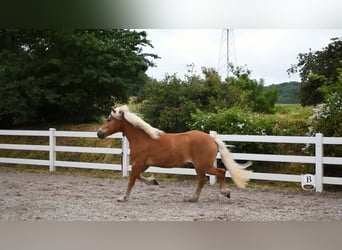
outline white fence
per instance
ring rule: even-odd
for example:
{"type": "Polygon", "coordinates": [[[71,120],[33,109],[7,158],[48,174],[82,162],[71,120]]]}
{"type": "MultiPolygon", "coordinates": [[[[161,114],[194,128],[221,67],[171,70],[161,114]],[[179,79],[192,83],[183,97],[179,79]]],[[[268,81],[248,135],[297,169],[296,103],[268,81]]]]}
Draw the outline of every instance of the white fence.
{"type": "MultiPolygon", "coordinates": [[[[55,171],[57,167],[64,167],[85,168],[115,170],[122,171],[122,176],[127,176],[132,167],[129,164],[129,147],[127,139],[120,133],[108,137],[122,139],[121,148],[86,147],[66,146],[62,146],[56,145],[56,137],[64,137],[97,138],[96,132],[57,131],[53,128],[48,131],[26,130],[0,130],[0,136],[37,136],[49,138],[49,145],[43,145],[9,144],[0,143],[0,149],[13,150],[21,150],[44,151],[49,152],[49,160],[32,159],[12,158],[0,157],[0,163],[39,165],[49,166],[50,171],[55,171]],[[69,152],[88,153],[111,154],[117,154],[122,156],[122,160],[121,164],[112,164],[83,162],[63,161],[56,159],[56,152],[69,152]]],[[[264,154],[232,153],[235,160],[245,160],[271,162],[285,162],[308,163],[315,165],[315,181],[316,191],[323,192],[323,184],[327,184],[342,185],[342,178],[324,176],[323,169],[323,165],[342,165],[342,157],[325,157],[323,154],[324,145],[329,144],[342,145],[342,137],[325,137],[321,134],[318,134],[314,137],[292,136],[265,136],[243,135],[224,135],[218,134],[214,131],[210,131],[211,136],[219,138],[224,141],[235,142],[283,143],[298,144],[315,144],[315,156],[309,156],[282,155],[264,154]]],[[[259,180],[265,180],[295,182],[301,183],[302,179],[301,175],[262,173],[253,172],[249,178],[259,180]]],[[[145,172],[190,175],[196,175],[195,169],[189,168],[167,168],[151,167],[145,172]]],[[[212,185],[215,181],[214,176],[210,176],[210,182],[212,185]]],[[[219,152],[216,159],[220,159],[219,152]]],[[[228,170],[226,176],[230,177],[228,170]]]]}
{"type": "MultiPolygon", "coordinates": [[[[49,159],[47,160],[12,158],[8,158],[0,157],[0,163],[15,164],[41,165],[45,166],[49,166],[50,171],[55,171],[57,167],[91,168],[94,169],[122,170],[122,164],[127,165],[128,161],[118,164],[93,163],[85,162],[61,161],[56,159],[56,153],[59,152],[93,153],[106,154],[116,154],[124,156],[123,159],[128,159],[128,148],[126,145],[126,150],[122,148],[81,147],[71,146],[60,146],[56,145],[56,139],[59,137],[64,137],[71,138],[69,137],[86,138],[98,138],[95,132],[60,131],[57,131],[52,128],[48,131],[26,130],[0,130],[0,136],[24,136],[45,137],[49,138],[49,145],[36,145],[14,144],[0,144],[0,149],[15,150],[45,151],[49,152],[49,159]]],[[[117,139],[125,140],[122,133],[116,133],[108,138],[119,138],[117,139]]],[[[125,143],[121,144],[125,146],[125,143]]]]}

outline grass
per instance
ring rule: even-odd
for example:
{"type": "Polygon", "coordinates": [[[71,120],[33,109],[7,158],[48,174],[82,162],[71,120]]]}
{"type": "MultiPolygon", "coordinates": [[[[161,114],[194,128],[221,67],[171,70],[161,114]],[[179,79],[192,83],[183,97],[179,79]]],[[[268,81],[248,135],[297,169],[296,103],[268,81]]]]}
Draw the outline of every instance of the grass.
{"type": "Polygon", "coordinates": [[[275,107],[275,114],[280,116],[289,118],[294,119],[303,119],[307,120],[313,113],[313,106],[309,106],[303,107],[299,104],[276,104],[275,107]]]}
{"type": "Polygon", "coordinates": [[[48,167],[44,166],[23,165],[15,164],[2,164],[0,169],[7,170],[15,170],[23,172],[34,173],[46,173],[63,175],[82,176],[92,177],[99,178],[106,178],[117,179],[122,178],[121,172],[119,171],[106,170],[90,169],[72,168],[58,167],[56,171],[50,172],[48,167]]]}

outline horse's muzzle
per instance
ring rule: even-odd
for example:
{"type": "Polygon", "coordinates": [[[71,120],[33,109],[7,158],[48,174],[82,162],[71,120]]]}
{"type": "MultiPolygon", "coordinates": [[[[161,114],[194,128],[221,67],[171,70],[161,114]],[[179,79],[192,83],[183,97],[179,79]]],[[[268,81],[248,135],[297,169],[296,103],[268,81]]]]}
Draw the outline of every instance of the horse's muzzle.
{"type": "Polygon", "coordinates": [[[102,130],[98,130],[97,134],[98,138],[103,139],[105,138],[105,134],[102,130]]]}

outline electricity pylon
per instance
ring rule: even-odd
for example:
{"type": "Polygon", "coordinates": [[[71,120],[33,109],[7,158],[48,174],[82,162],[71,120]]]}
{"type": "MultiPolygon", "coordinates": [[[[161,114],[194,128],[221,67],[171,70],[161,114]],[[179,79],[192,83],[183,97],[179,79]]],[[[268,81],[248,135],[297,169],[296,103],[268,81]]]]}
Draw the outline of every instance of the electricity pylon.
{"type": "Polygon", "coordinates": [[[219,59],[218,66],[218,71],[219,75],[228,77],[230,76],[231,66],[237,66],[237,61],[235,43],[233,30],[231,29],[225,29],[223,30],[222,31],[220,49],[219,59]]]}

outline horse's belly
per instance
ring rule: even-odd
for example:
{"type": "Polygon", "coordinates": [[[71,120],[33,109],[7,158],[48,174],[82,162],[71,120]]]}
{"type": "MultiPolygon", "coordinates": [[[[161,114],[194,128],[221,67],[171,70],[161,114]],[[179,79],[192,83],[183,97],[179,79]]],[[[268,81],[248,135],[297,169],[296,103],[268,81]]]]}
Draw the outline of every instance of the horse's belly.
{"type": "Polygon", "coordinates": [[[169,154],[170,155],[163,154],[162,155],[150,156],[147,160],[147,164],[151,166],[155,166],[169,168],[176,167],[180,167],[192,162],[190,158],[179,155],[175,155],[169,154]]]}

